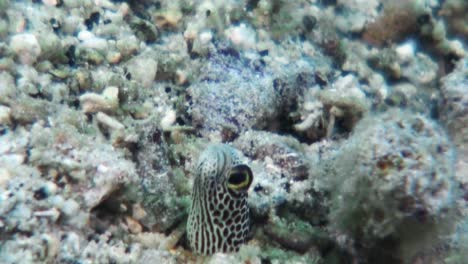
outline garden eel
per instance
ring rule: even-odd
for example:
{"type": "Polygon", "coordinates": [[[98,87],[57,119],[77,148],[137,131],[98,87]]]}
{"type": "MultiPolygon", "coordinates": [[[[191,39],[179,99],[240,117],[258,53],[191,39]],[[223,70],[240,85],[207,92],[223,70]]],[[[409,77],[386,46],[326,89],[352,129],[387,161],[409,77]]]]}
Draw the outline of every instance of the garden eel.
{"type": "Polygon", "coordinates": [[[197,254],[210,255],[219,252],[233,252],[238,251],[240,245],[245,242],[249,229],[249,209],[247,203],[247,191],[252,182],[253,178],[250,168],[241,161],[242,155],[238,150],[226,145],[211,145],[201,154],[195,171],[192,198],[192,203],[187,224],[187,237],[192,251],[197,254]]]}

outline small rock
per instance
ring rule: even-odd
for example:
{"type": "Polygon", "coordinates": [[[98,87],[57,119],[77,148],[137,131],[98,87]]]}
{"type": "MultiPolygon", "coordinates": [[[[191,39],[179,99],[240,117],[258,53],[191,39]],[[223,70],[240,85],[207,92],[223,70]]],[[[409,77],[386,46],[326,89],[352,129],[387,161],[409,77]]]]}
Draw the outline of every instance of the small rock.
{"type": "Polygon", "coordinates": [[[461,41],[457,39],[455,40],[448,41],[449,50],[451,51],[460,58],[465,57],[466,53],[463,42],[461,42],[461,41]]]}
{"type": "Polygon", "coordinates": [[[76,214],[79,210],[80,209],[80,205],[75,201],[72,199],[68,199],[70,200],[67,200],[63,203],[61,208],[60,208],[63,213],[68,216],[72,216],[76,214]]]}
{"type": "Polygon", "coordinates": [[[402,84],[397,84],[393,86],[393,92],[397,92],[404,95],[406,100],[408,100],[417,94],[417,87],[416,87],[410,83],[400,83],[402,84]]]}
{"type": "Polygon", "coordinates": [[[91,88],[93,83],[93,81],[92,76],[90,72],[86,70],[78,70],[75,74],[74,78],[75,78],[77,82],[80,89],[83,90],[87,90],[91,88]]]}
{"type": "Polygon", "coordinates": [[[134,21],[130,22],[130,26],[133,30],[136,36],[147,43],[154,43],[158,37],[158,31],[154,25],[154,24],[142,19],[135,19],[134,17],[134,21]]]}
{"type": "Polygon", "coordinates": [[[132,216],[134,219],[139,220],[145,217],[147,214],[143,207],[142,208],[141,204],[137,203],[132,206],[132,216]]]}
{"type": "Polygon", "coordinates": [[[61,244],[60,243],[58,239],[55,235],[43,234],[41,236],[41,240],[45,245],[46,247],[44,256],[47,261],[45,262],[52,262],[56,257],[59,252],[61,244]]]}
{"type": "Polygon", "coordinates": [[[33,34],[23,33],[12,36],[10,44],[12,49],[20,59],[21,63],[30,65],[36,62],[37,58],[41,53],[41,48],[37,39],[33,34]]]}
{"type": "Polygon", "coordinates": [[[84,170],[72,170],[71,172],[70,170],[69,176],[74,180],[79,181],[77,182],[81,182],[85,180],[86,180],[86,171],[84,170]]]}
{"type": "Polygon", "coordinates": [[[211,31],[204,31],[199,34],[199,39],[202,45],[203,44],[207,44],[211,42],[213,38],[213,35],[211,31]]]}
{"type": "Polygon", "coordinates": [[[141,85],[142,87],[146,88],[150,88],[156,76],[158,63],[147,54],[143,54],[129,61],[127,65],[128,70],[131,75],[131,78],[141,85]]]}
{"type": "Polygon", "coordinates": [[[125,219],[127,226],[128,227],[130,232],[134,234],[138,234],[142,232],[143,230],[143,229],[140,223],[136,220],[131,217],[126,216],[125,219]]]}
{"type": "Polygon", "coordinates": [[[63,249],[67,252],[74,254],[79,254],[77,253],[81,252],[80,247],[80,237],[74,232],[67,232],[66,235],[62,243],[63,243],[63,249]]]}
{"type": "Polygon", "coordinates": [[[77,14],[78,15],[72,15],[65,17],[63,21],[62,22],[60,30],[64,33],[72,34],[74,35],[80,29],[79,25],[82,25],[83,21],[83,18],[81,17],[77,14]]]}
{"type": "Polygon", "coordinates": [[[4,187],[7,183],[12,177],[11,173],[5,168],[0,168],[0,187],[4,187]]]}
{"type": "Polygon", "coordinates": [[[173,264],[177,263],[176,258],[172,254],[165,250],[153,249],[148,249],[143,251],[140,257],[139,262],[140,263],[162,263],[173,264]]]}
{"type": "MultiPolygon", "coordinates": [[[[13,78],[8,72],[4,71],[0,73],[0,103],[4,103],[6,102],[8,98],[12,98],[15,94],[16,90],[15,80],[13,78]]],[[[1,67],[0,70],[1,72],[1,67]]]]}
{"type": "Polygon", "coordinates": [[[77,57],[78,58],[82,61],[89,63],[93,65],[99,65],[104,62],[104,57],[99,50],[90,48],[82,48],[76,53],[78,54],[77,57]]]}
{"type": "Polygon", "coordinates": [[[119,92],[117,87],[112,86],[106,88],[101,95],[94,93],[86,93],[80,96],[79,100],[82,108],[85,113],[94,113],[102,111],[107,112],[112,112],[118,108],[119,104],[118,94],[119,92]]]}
{"type": "Polygon", "coordinates": [[[254,30],[244,24],[240,24],[239,26],[235,26],[228,28],[225,32],[226,37],[231,40],[233,44],[239,47],[246,49],[251,49],[255,48],[256,39],[256,35],[254,30]]]}
{"type": "Polygon", "coordinates": [[[82,47],[85,48],[93,49],[101,51],[106,51],[108,48],[107,40],[103,38],[95,37],[91,37],[91,38],[84,40],[81,44],[82,47]]]}
{"type": "Polygon", "coordinates": [[[56,6],[58,3],[58,1],[56,0],[42,0],[43,4],[49,6],[56,6]]]}
{"type": "Polygon", "coordinates": [[[34,216],[39,217],[45,217],[50,218],[54,223],[58,219],[60,215],[60,211],[55,208],[51,208],[53,209],[42,211],[38,211],[34,212],[34,216]]]}
{"type": "Polygon", "coordinates": [[[174,123],[176,120],[176,113],[174,110],[170,109],[165,114],[160,123],[161,127],[164,131],[168,131],[174,123]]]}
{"type": "Polygon", "coordinates": [[[85,30],[83,30],[78,33],[77,38],[81,41],[86,41],[90,39],[95,38],[95,36],[92,32],[85,30]]]}
{"type": "Polygon", "coordinates": [[[153,232],[147,232],[139,233],[131,237],[137,242],[140,243],[146,247],[151,248],[160,248],[161,245],[163,241],[167,239],[167,237],[162,233],[160,233],[152,231],[153,232]]]}
{"type": "Polygon", "coordinates": [[[29,98],[30,97],[25,97],[17,100],[15,103],[11,105],[11,118],[17,122],[21,124],[27,124],[32,123],[38,120],[42,120],[47,118],[51,105],[50,103],[44,100],[29,98]]]}
{"type": "Polygon", "coordinates": [[[127,57],[133,54],[137,51],[138,51],[140,46],[140,42],[135,36],[131,36],[131,37],[124,38],[117,40],[116,45],[117,48],[122,55],[123,57],[127,57]]]}
{"type": "Polygon", "coordinates": [[[408,41],[396,47],[395,50],[400,61],[403,62],[407,62],[411,60],[414,57],[415,53],[415,45],[414,41],[408,41]]]}
{"type": "Polygon", "coordinates": [[[39,59],[39,60],[44,61],[48,60],[51,61],[63,61],[64,55],[64,48],[63,48],[61,40],[55,33],[51,32],[47,32],[42,34],[38,36],[38,40],[41,50],[41,55],[39,59]]]}
{"type": "Polygon", "coordinates": [[[98,112],[96,116],[98,122],[104,125],[112,130],[122,130],[125,128],[124,125],[114,118],[102,112],[98,112]]]}
{"type": "Polygon", "coordinates": [[[122,54],[119,52],[113,52],[111,51],[107,53],[106,58],[107,61],[112,64],[116,64],[120,62],[122,57],[122,54]]]}
{"type": "MultiPolygon", "coordinates": [[[[56,184],[50,181],[46,182],[42,188],[43,188],[45,192],[47,192],[48,195],[52,195],[57,193],[58,187],[56,184]]],[[[56,170],[55,173],[57,173],[56,170]]]]}
{"type": "Polygon", "coordinates": [[[128,4],[124,2],[124,3],[121,4],[118,9],[119,12],[123,17],[127,16],[130,11],[130,8],[128,4]]]}
{"type": "Polygon", "coordinates": [[[207,54],[212,46],[213,34],[211,31],[207,30],[203,31],[198,34],[194,34],[192,38],[192,35],[191,37],[189,31],[186,35],[186,39],[193,39],[193,45],[190,53],[194,53],[199,54],[203,56],[207,54]]]}
{"type": "Polygon", "coordinates": [[[156,15],[154,19],[159,28],[170,27],[177,27],[178,23],[179,23],[183,16],[183,14],[178,10],[172,9],[174,10],[168,10],[161,12],[160,13],[156,15]]]}
{"type": "Polygon", "coordinates": [[[11,110],[10,108],[2,105],[0,105],[0,125],[7,125],[11,124],[11,117],[10,119],[11,110]]]}
{"type": "Polygon", "coordinates": [[[407,65],[403,64],[401,67],[401,73],[402,77],[405,77],[411,81],[415,85],[421,85],[421,86],[430,84],[435,82],[439,68],[437,64],[433,60],[432,58],[427,55],[423,53],[418,52],[413,56],[407,65]]]}

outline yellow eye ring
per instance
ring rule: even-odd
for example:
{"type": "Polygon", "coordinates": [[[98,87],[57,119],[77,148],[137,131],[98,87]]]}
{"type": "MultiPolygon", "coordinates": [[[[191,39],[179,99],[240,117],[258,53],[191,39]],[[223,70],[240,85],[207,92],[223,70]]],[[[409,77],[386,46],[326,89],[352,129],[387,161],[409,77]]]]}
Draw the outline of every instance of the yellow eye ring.
{"type": "Polygon", "coordinates": [[[251,169],[246,165],[241,164],[236,166],[232,168],[229,174],[227,181],[227,187],[231,189],[236,191],[240,191],[247,190],[252,182],[253,178],[251,169]]]}

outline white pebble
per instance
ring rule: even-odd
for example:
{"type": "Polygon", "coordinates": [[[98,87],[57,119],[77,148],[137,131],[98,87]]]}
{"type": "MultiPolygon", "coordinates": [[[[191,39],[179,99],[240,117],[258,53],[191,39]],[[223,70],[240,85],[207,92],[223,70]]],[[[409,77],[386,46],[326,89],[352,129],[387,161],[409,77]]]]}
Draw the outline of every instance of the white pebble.
{"type": "Polygon", "coordinates": [[[97,172],[102,173],[104,174],[109,172],[109,170],[110,170],[108,166],[101,164],[100,163],[97,167],[97,172]]]}
{"type": "Polygon", "coordinates": [[[93,113],[103,111],[112,111],[118,108],[119,103],[118,98],[118,88],[112,86],[106,88],[101,95],[94,93],[86,93],[80,96],[79,100],[82,108],[85,113],[93,113]]]}
{"type": "Polygon", "coordinates": [[[255,32],[252,28],[248,27],[244,24],[240,24],[239,26],[233,26],[227,29],[226,28],[225,34],[228,39],[231,40],[234,45],[247,49],[255,48],[256,38],[255,32]]]}
{"type": "Polygon", "coordinates": [[[212,32],[210,31],[204,31],[199,34],[199,39],[201,44],[206,45],[206,44],[210,43],[213,37],[212,32]]]}
{"type": "Polygon", "coordinates": [[[65,214],[69,216],[73,215],[78,211],[80,207],[78,203],[75,201],[71,199],[70,200],[66,200],[63,204],[61,208],[61,211],[65,214]]]}
{"type": "Polygon", "coordinates": [[[69,176],[73,179],[77,181],[81,182],[85,180],[86,180],[86,171],[84,170],[73,170],[69,172],[69,176]]]}
{"type": "Polygon", "coordinates": [[[102,112],[98,112],[96,116],[98,122],[109,128],[113,130],[122,130],[125,128],[124,125],[114,118],[102,112]]]}
{"type": "Polygon", "coordinates": [[[64,198],[60,195],[55,195],[48,198],[51,205],[52,204],[54,206],[59,208],[63,206],[64,200],[64,198]]]}
{"type": "Polygon", "coordinates": [[[133,35],[129,36],[123,37],[117,40],[116,45],[116,46],[120,53],[124,56],[129,56],[136,52],[140,47],[140,41],[133,35]]]}
{"type": "Polygon", "coordinates": [[[174,110],[170,109],[165,114],[160,123],[161,127],[164,131],[166,131],[170,130],[170,129],[176,120],[176,113],[174,110]]]}
{"type": "Polygon", "coordinates": [[[73,232],[68,232],[64,242],[62,246],[65,252],[69,252],[71,254],[79,254],[80,252],[80,238],[77,234],[73,232]]]}
{"type": "Polygon", "coordinates": [[[103,95],[105,99],[110,100],[118,100],[118,94],[119,92],[118,87],[112,86],[110,86],[105,89],[102,94],[103,95]]]}
{"type": "Polygon", "coordinates": [[[97,37],[93,37],[85,40],[81,43],[81,46],[85,48],[94,49],[98,50],[103,51],[107,50],[108,46],[107,41],[106,39],[97,37]]]}
{"type": "Polygon", "coordinates": [[[123,3],[120,5],[118,10],[120,14],[124,17],[130,12],[130,8],[128,4],[127,3],[123,3]]]}
{"type": "Polygon", "coordinates": [[[2,187],[6,186],[6,184],[12,177],[11,173],[6,169],[4,168],[0,168],[0,187],[2,187]]]}
{"type": "Polygon", "coordinates": [[[406,62],[414,58],[415,52],[415,44],[413,40],[410,40],[396,47],[396,50],[395,48],[398,57],[402,62],[406,62]]]}
{"type": "Polygon", "coordinates": [[[42,0],[43,4],[49,6],[56,6],[58,4],[57,0],[42,0]]]}
{"type": "Polygon", "coordinates": [[[77,36],[80,41],[85,41],[96,37],[95,36],[92,32],[85,30],[83,30],[79,32],[77,36]]]}
{"type": "Polygon", "coordinates": [[[58,189],[58,186],[54,183],[50,181],[49,181],[45,183],[43,187],[45,188],[46,192],[50,195],[55,195],[58,189]]]}
{"type": "Polygon", "coordinates": [[[12,49],[20,59],[21,63],[30,65],[36,62],[37,59],[41,53],[41,48],[36,37],[32,34],[25,33],[19,34],[12,36],[10,44],[12,49]]]}
{"type": "Polygon", "coordinates": [[[0,125],[9,125],[11,122],[10,116],[11,112],[11,109],[8,107],[1,105],[0,106],[0,125]]]}
{"type": "Polygon", "coordinates": [[[111,51],[107,53],[106,58],[107,61],[112,64],[116,64],[119,63],[122,58],[122,56],[120,52],[117,52],[111,51]]]}
{"type": "Polygon", "coordinates": [[[460,57],[464,57],[466,52],[462,42],[460,40],[456,39],[457,40],[452,40],[448,41],[450,48],[451,51],[455,54],[460,57]]]}
{"type": "Polygon", "coordinates": [[[142,87],[146,88],[150,88],[156,76],[157,70],[157,63],[154,59],[148,58],[144,56],[140,56],[131,60],[127,66],[128,70],[131,74],[132,78],[139,83],[142,87]]]}
{"type": "Polygon", "coordinates": [[[413,84],[409,83],[400,83],[402,84],[397,84],[393,86],[393,89],[396,93],[397,91],[405,95],[406,98],[410,98],[415,95],[417,94],[417,90],[418,90],[413,84]]]}
{"type": "Polygon", "coordinates": [[[65,33],[71,34],[75,34],[79,29],[79,27],[83,22],[84,19],[80,16],[71,14],[71,15],[65,17],[61,26],[61,31],[63,31],[65,33]]]}
{"type": "Polygon", "coordinates": [[[47,217],[51,219],[55,222],[59,217],[60,216],[60,212],[55,208],[51,208],[53,209],[42,211],[38,211],[34,212],[34,216],[39,217],[47,217]]]}
{"type": "Polygon", "coordinates": [[[2,153],[1,157],[1,161],[5,163],[3,164],[7,164],[11,166],[18,166],[24,163],[25,158],[24,154],[6,154],[2,153]]]}

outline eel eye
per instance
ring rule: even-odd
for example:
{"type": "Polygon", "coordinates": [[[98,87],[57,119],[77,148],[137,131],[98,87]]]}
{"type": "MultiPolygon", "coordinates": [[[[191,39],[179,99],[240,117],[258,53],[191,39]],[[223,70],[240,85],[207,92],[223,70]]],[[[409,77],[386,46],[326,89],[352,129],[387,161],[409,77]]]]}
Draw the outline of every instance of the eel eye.
{"type": "Polygon", "coordinates": [[[234,167],[230,171],[227,183],[228,188],[232,190],[239,191],[244,191],[248,189],[253,180],[252,173],[251,169],[248,166],[244,165],[238,165],[234,167]]]}

